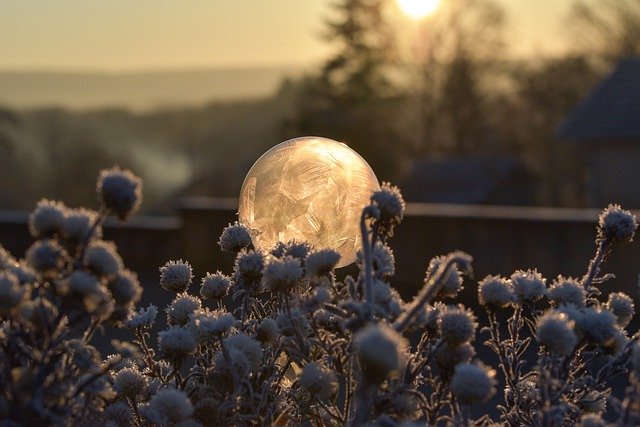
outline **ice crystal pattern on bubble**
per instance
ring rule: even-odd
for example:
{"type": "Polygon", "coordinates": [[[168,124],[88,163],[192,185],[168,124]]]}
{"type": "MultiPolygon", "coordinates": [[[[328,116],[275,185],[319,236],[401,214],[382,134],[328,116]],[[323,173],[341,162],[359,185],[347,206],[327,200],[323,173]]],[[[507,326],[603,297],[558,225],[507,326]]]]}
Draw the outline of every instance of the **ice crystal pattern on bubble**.
{"type": "Polygon", "coordinates": [[[318,248],[329,248],[337,250],[342,255],[338,266],[348,265],[355,260],[355,255],[360,246],[358,223],[361,211],[368,203],[372,192],[380,188],[374,173],[365,161],[346,145],[324,138],[310,137],[290,140],[273,147],[257,161],[246,176],[240,195],[239,221],[249,228],[256,247],[262,250],[270,250],[278,241],[285,242],[291,240],[306,241],[318,248]]]}

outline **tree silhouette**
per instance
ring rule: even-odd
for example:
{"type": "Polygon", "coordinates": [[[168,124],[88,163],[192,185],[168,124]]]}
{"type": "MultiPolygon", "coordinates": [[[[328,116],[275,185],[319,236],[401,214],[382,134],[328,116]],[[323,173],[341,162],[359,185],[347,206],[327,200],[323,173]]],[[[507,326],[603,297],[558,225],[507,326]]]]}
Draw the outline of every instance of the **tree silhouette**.
{"type": "Polygon", "coordinates": [[[504,45],[503,35],[504,19],[503,9],[491,0],[452,0],[444,4],[440,12],[424,23],[419,42],[421,90],[420,94],[422,138],[418,150],[422,155],[437,152],[461,154],[475,154],[491,151],[487,112],[492,107],[487,103],[491,98],[487,93],[485,85],[487,78],[495,79],[500,73],[498,61],[504,45]]]}
{"type": "Polygon", "coordinates": [[[296,104],[296,116],[286,124],[288,136],[319,135],[335,139],[346,143],[362,155],[371,165],[381,180],[393,180],[407,161],[407,153],[398,129],[398,114],[402,113],[398,107],[402,102],[396,91],[390,74],[394,60],[394,39],[388,19],[389,0],[340,0],[333,5],[334,15],[326,21],[325,39],[337,48],[335,54],[327,60],[319,74],[308,76],[300,82],[296,104]]]}
{"type": "Polygon", "coordinates": [[[386,17],[387,0],[340,0],[333,5],[336,16],[326,20],[326,40],[337,47],[337,52],[324,63],[320,78],[326,93],[334,102],[349,104],[367,102],[373,99],[388,96],[393,86],[387,74],[393,59],[394,38],[386,17]]]}
{"type": "Polygon", "coordinates": [[[583,54],[595,55],[607,63],[615,62],[622,57],[635,56],[640,55],[640,0],[578,0],[573,4],[573,8],[569,18],[573,26],[575,42],[583,54]]]}

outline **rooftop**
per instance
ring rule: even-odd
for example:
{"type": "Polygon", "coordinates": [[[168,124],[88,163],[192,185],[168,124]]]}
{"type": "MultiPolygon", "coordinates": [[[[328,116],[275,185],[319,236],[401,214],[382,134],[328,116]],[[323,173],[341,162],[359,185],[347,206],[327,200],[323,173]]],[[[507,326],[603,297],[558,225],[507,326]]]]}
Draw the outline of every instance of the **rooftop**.
{"type": "Polygon", "coordinates": [[[579,142],[586,142],[602,140],[640,140],[640,58],[628,58],[619,62],[614,71],[592,90],[582,103],[573,109],[557,131],[557,138],[579,142]]]}

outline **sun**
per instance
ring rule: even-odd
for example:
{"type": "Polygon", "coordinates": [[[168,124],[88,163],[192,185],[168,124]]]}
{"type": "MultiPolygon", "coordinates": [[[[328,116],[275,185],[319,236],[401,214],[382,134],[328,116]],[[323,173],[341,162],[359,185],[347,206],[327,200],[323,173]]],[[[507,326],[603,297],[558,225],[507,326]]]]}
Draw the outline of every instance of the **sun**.
{"type": "Polygon", "coordinates": [[[403,12],[409,16],[415,19],[420,19],[425,17],[433,13],[438,7],[440,3],[440,0],[397,0],[397,2],[403,12]]]}

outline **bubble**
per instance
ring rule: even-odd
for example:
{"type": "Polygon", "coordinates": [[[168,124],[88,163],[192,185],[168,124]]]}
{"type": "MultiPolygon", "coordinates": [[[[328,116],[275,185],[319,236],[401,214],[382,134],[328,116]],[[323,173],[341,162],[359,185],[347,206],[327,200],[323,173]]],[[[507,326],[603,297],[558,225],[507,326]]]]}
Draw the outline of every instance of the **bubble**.
{"type": "Polygon", "coordinates": [[[338,267],[346,266],[355,261],[355,254],[361,246],[359,223],[362,210],[368,203],[372,193],[381,189],[374,172],[362,157],[346,145],[330,139],[317,137],[302,137],[283,142],[270,149],[258,159],[248,172],[241,190],[239,204],[239,222],[249,228],[255,248],[268,251],[279,241],[286,242],[290,240],[305,241],[317,248],[330,248],[340,252],[341,258],[338,267]]]}

